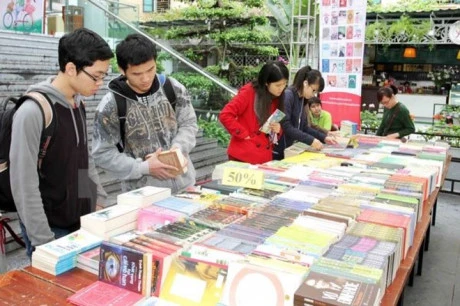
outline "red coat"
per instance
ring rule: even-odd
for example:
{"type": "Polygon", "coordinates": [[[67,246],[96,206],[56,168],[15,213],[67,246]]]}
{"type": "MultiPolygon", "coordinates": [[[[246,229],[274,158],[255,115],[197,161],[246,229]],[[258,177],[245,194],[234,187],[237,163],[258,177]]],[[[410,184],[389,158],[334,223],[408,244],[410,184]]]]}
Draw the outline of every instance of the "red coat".
{"type": "MultiPolygon", "coordinates": [[[[228,149],[228,155],[233,157],[239,160],[253,164],[260,164],[273,160],[272,155],[273,145],[269,140],[268,135],[259,131],[260,126],[254,109],[255,91],[251,83],[243,86],[238,93],[223,109],[220,114],[219,118],[221,122],[231,135],[231,139],[228,149]],[[245,139],[248,135],[251,139],[245,139]]],[[[277,109],[279,102],[278,97],[272,101],[270,113],[272,113],[277,109]]]]}

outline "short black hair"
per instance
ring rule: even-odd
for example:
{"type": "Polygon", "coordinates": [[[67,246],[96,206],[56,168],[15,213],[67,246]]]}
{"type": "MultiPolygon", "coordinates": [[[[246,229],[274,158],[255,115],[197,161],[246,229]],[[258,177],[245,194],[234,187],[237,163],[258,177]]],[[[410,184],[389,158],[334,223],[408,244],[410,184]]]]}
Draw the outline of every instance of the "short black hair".
{"type": "Polygon", "coordinates": [[[315,104],[320,104],[322,107],[322,103],[320,99],[321,98],[315,97],[310,97],[312,98],[308,99],[308,103],[309,107],[310,107],[315,104]]]}
{"type": "Polygon", "coordinates": [[[116,48],[116,54],[118,66],[123,70],[127,69],[129,65],[139,65],[144,63],[153,59],[156,61],[157,57],[157,52],[155,46],[151,40],[147,37],[143,35],[137,33],[128,35],[125,39],[118,44],[116,48]]]}
{"type": "Polygon", "coordinates": [[[81,71],[84,67],[91,66],[98,60],[103,61],[111,59],[113,57],[113,53],[108,44],[103,38],[96,33],[86,28],[80,28],[60,38],[58,48],[58,56],[59,68],[61,72],[65,72],[65,66],[71,61],[76,67],[77,72],[81,71]]]}
{"type": "Polygon", "coordinates": [[[389,87],[382,87],[378,89],[377,94],[377,101],[380,103],[384,96],[385,97],[390,98],[397,93],[398,88],[397,90],[396,86],[392,85],[389,87]]]}

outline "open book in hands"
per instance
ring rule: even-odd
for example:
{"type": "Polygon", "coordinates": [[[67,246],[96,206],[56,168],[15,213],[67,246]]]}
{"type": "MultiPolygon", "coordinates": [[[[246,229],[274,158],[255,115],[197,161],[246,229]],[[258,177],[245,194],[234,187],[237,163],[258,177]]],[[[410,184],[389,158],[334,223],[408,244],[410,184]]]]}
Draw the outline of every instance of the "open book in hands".
{"type": "Polygon", "coordinates": [[[187,163],[187,159],[179,149],[172,149],[174,150],[169,150],[163,151],[158,154],[158,160],[165,164],[171,165],[172,166],[178,169],[178,171],[172,170],[168,170],[171,174],[176,175],[174,176],[185,174],[188,170],[187,163]]]}
{"type": "Polygon", "coordinates": [[[270,123],[279,123],[285,116],[285,114],[281,111],[278,109],[276,109],[273,113],[267,120],[259,130],[264,133],[268,134],[271,132],[269,127],[270,123]]]}

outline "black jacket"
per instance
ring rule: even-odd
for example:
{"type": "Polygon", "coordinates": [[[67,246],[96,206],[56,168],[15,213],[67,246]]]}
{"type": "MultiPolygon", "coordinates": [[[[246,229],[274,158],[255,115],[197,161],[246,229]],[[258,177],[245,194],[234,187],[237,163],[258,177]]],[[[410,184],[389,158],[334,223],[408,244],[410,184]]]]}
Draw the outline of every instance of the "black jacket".
{"type": "Polygon", "coordinates": [[[311,145],[315,138],[324,143],[324,141],[327,135],[311,127],[309,127],[304,109],[306,102],[303,98],[299,97],[295,88],[290,87],[285,90],[284,105],[284,110],[286,115],[282,123],[281,122],[283,133],[274,150],[274,159],[284,159],[284,149],[292,145],[295,141],[299,141],[311,145]]]}

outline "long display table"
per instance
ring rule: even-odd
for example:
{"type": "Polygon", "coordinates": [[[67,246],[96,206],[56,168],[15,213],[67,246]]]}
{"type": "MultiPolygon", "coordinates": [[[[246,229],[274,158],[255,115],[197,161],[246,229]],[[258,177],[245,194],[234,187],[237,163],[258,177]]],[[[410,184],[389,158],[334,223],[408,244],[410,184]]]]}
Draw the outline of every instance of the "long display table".
{"type": "MultiPolygon", "coordinates": [[[[67,304],[66,299],[75,292],[97,280],[97,276],[83,270],[76,268],[70,271],[57,276],[52,275],[30,266],[23,269],[11,271],[4,274],[0,274],[0,301],[9,303],[11,305],[60,305],[67,304]]],[[[439,186],[424,203],[422,219],[417,223],[414,235],[413,244],[410,248],[406,257],[402,262],[398,270],[394,281],[387,289],[381,303],[382,306],[403,305],[405,286],[413,283],[416,268],[417,270],[417,275],[421,275],[423,264],[423,254],[428,248],[432,217],[440,190],[439,186]]],[[[442,178],[442,183],[444,181],[451,158],[449,155],[442,178]]]]}

